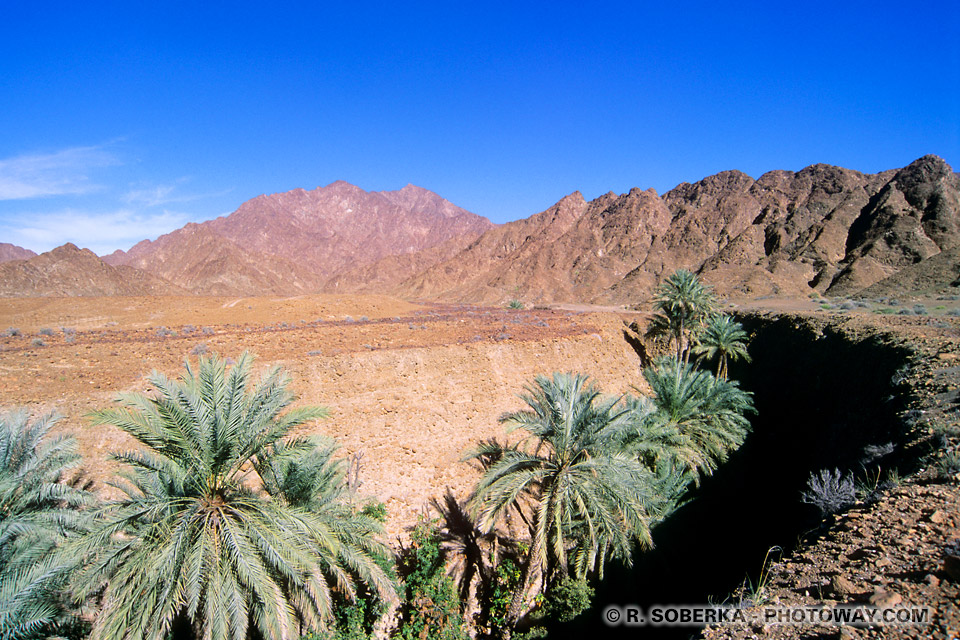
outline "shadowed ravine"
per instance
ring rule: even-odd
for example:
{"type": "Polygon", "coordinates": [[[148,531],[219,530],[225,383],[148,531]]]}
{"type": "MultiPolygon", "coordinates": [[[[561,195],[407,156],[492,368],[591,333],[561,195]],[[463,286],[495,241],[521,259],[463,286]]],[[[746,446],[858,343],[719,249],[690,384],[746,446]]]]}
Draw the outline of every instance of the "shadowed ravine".
{"type": "MultiPolygon", "coordinates": [[[[739,318],[753,336],[750,347],[753,364],[733,366],[730,374],[755,395],[757,411],[752,432],[745,445],[692,495],[692,500],[654,531],[655,550],[635,555],[633,568],[609,565],[605,581],[596,586],[595,607],[567,626],[551,628],[551,638],[594,631],[605,636],[615,631],[626,636],[685,638],[696,633],[696,629],[607,627],[600,616],[606,605],[702,604],[723,602],[749,575],[755,581],[767,552],[773,545],[792,550],[804,536],[815,536],[820,522],[818,510],[799,501],[810,473],[826,468],[859,472],[864,446],[905,442],[907,433],[900,414],[906,402],[893,379],[908,357],[908,350],[877,337],[850,336],[810,320],[748,316],[739,318]]],[[[882,461],[884,469],[898,464],[903,471],[910,463],[898,449],[890,458],[882,461]]]]}

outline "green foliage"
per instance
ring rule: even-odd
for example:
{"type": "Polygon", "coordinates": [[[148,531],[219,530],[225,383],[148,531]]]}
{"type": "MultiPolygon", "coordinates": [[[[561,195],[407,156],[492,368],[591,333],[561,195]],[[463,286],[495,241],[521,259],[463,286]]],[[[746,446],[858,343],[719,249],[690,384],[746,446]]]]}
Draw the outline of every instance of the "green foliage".
{"type": "Polygon", "coordinates": [[[509,616],[513,622],[518,618],[531,577],[541,568],[546,576],[569,568],[580,577],[593,570],[601,571],[608,557],[616,557],[629,562],[634,543],[650,546],[649,505],[657,504],[654,475],[633,456],[619,449],[624,433],[631,428],[631,412],[618,404],[618,398],[603,398],[585,375],[555,373],[551,379],[540,375],[521,397],[529,409],[504,415],[500,421],[530,434],[515,445],[505,446],[494,441],[483,443],[466,457],[480,461],[485,469],[469,505],[482,531],[492,531],[499,521],[515,510],[528,525],[532,541],[519,589],[515,592],[509,616]]]}
{"type": "Polygon", "coordinates": [[[546,618],[560,622],[567,622],[571,621],[589,608],[594,594],[594,590],[585,579],[564,575],[548,588],[543,609],[546,618]]]}
{"type": "Polygon", "coordinates": [[[397,637],[407,640],[426,638],[441,640],[461,640],[467,637],[463,629],[463,621],[460,611],[460,603],[452,579],[446,575],[443,555],[441,549],[441,538],[436,521],[422,519],[416,526],[411,535],[410,547],[401,554],[399,569],[404,582],[404,600],[397,637]]]}
{"type": "Polygon", "coordinates": [[[83,631],[84,626],[64,597],[64,589],[69,573],[74,567],[73,557],[62,551],[63,545],[87,531],[88,521],[84,508],[93,504],[94,498],[86,489],[68,481],[67,475],[81,463],[74,438],[49,434],[57,419],[49,414],[32,422],[24,411],[0,415],[0,636],[6,640],[28,640],[54,635],[75,636],[83,631]]]}
{"type": "Polygon", "coordinates": [[[736,381],[723,380],[670,357],[661,359],[643,371],[643,375],[654,394],[652,398],[630,401],[637,427],[625,444],[655,470],[663,465],[680,470],[696,482],[703,475],[711,475],[718,465],[743,443],[750,429],[746,414],[755,412],[751,394],[742,390],[736,381]]]}
{"type": "Polygon", "coordinates": [[[689,356],[689,347],[715,309],[718,302],[710,287],[703,285],[693,273],[684,269],[679,269],[660,284],[653,298],[655,314],[651,321],[647,334],[651,337],[665,337],[677,344],[677,360],[686,360],[689,356]]]}
{"type": "Polygon", "coordinates": [[[334,447],[328,440],[288,437],[293,428],[326,415],[318,407],[289,408],[295,398],[288,389],[289,379],[278,367],[268,371],[257,385],[250,384],[251,358],[245,354],[229,369],[219,357],[200,358],[196,370],[187,363],[186,372],[176,381],[156,372],[150,376],[155,395],[127,394],[120,397],[121,407],[94,413],[94,424],[113,424],[135,438],[142,448],[113,456],[127,467],[116,485],[126,496],[103,507],[96,526],[80,548],[87,562],[76,583],[79,597],[102,594],[104,605],[94,624],[92,638],[163,639],[170,633],[216,639],[254,635],[267,639],[291,637],[293,630],[321,631],[332,618],[333,590],[352,601],[360,584],[384,600],[395,597],[391,581],[377,562],[378,555],[387,553],[374,536],[380,532],[379,523],[358,514],[340,500],[343,469],[332,457],[334,447]]]}
{"type": "Polygon", "coordinates": [[[521,310],[525,308],[525,304],[521,300],[517,299],[511,299],[506,306],[510,309],[521,310]]]}
{"type": "Polygon", "coordinates": [[[709,318],[703,331],[698,335],[698,342],[693,348],[694,353],[710,360],[717,359],[718,363],[716,377],[726,379],[728,360],[736,361],[742,359],[750,363],[751,359],[747,351],[747,343],[748,337],[741,324],[724,314],[714,314],[709,318]]]}
{"type": "Polygon", "coordinates": [[[512,626],[508,616],[513,595],[520,586],[523,577],[521,569],[512,559],[508,558],[500,562],[497,566],[489,597],[485,604],[486,624],[491,635],[495,637],[504,635],[512,626]]]}
{"type": "Polygon", "coordinates": [[[387,508],[385,504],[379,501],[373,501],[364,505],[361,509],[361,514],[374,520],[382,524],[386,524],[387,514],[387,508]]]}

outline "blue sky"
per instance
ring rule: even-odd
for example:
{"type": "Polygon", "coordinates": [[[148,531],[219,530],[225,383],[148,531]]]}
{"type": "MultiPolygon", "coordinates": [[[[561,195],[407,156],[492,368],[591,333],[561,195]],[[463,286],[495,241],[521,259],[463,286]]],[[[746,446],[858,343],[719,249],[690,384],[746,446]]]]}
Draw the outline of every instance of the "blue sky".
{"type": "Polygon", "coordinates": [[[499,223],[538,213],[575,189],[589,197],[651,186],[660,192],[729,168],[757,176],[771,169],[798,170],[817,161],[869,172],[900,167],[929,152],[960,168],[960,2],[653,3],[447,3],[43,2],[5,2],[0,39],[0,240],[42,252],[69,240],[103,254],[192,222],[227,214],[251,197],[301,187],[310,189],[342,179],[368,190],[393,190],[412,182],[499,223]]]}

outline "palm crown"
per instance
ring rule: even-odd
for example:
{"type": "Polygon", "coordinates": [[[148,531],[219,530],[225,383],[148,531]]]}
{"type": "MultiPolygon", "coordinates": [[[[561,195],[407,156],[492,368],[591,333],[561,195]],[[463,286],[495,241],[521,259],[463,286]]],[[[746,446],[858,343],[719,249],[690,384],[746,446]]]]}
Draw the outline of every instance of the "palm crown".
{"type": "Polygon", "coordinates": [[[189,365],[179,381],[155,372],[150,378],[156,397],[133,394],[121,396],[122,407],[94,413],[94,423],[115,425],[137,439],[145,449],[114,455],[128,467],[121,488],[127,497],[105,506],[97,527],[81,548],[88,562],[77,583],[80,598],[102,592],[104,604],[93,630],[93,638],[164,638],[171,630],[201,638],[246,638],[251,625],[262,638],[284,639],[322,628],[331,615],[331,587],[352,594],[354,574],[371,583],[373,591],[392,598],[392,586],[371,558],[373,525],[337,518],[345,512],[332,500],[311,501],[310,482],[331,479],[325,472],[295,479],[307,455],[316,452],[317,442],[307,438],[286,439],[293,428],[325,415],[323,408],[305,407],[285,411],[295,398],[287,388],[288,378],[276,367],[248,391],[251,360],[245,353],[229,371],[221,358],[201,358],[196,370],[189,365]]]}

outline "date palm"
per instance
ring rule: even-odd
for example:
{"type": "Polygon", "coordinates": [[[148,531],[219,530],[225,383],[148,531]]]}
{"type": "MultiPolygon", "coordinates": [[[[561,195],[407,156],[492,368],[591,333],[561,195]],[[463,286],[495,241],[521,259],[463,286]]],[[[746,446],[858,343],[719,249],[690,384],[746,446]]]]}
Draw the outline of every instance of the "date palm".
{"type": "Polygon", "coordinates": [[[716,377],[726,379],[728,374],[728,361],[742,359],[747,362],[751,361],[747,348],[748,335],[744,330],[742,325],[725,314],[714,314],[708,321],[703,331],[699,336],[698,343],[693,349],[694,353],[708,359],[717,359],[718,363],[716,377]]]}
{"type": "Polygon", "coordinates": [[[16,411],[0,417],[0,637],[13,640],[45,637],[76,621],[62,595],[68,573],[73,567],[69,557],[59,552],[64,542],[84,532],[88,520],[83,508],[93,503],[94,497],[84,488],[67,481],[67,477],[81,462],[73,437],[51,436],[50,431],[57,419],[49,414],[32,422],[24,411],[16,411]]]}
{"type": "Polygon", "coordinates": [[[686,362],[689,358],[689,349],[693,337],[697,334],[714,310],[716,303],[716,299],[710,287],[702,284],[694,274],[684,269],[678,269],[660,284],[653,299],[655,313],[647,333],[650,337],[666,337],[677,344],[677,359],[686,362]]]}
{"type": "Polygon", "coordinates": [[[638,417],[638,434],[632,443],[635,448],[656,454],[659,446],[660,455],[670,458],[672,462],[685,470],[696,481],[702,475],[710,475],[729,454],[743,443],[750,429],[750,423],[746,415],[754,411],[752,395],[742,390],[736,382],[717,378],[705,371],[698,370],[689,363],[683,363],[672,357],[660,359],[642,372],[654,395],[644,406],[644,414],[638,417]]]}
{"type": "Polygon", "coordinates": [[[579,574],[600,567],[609,556],[629,560],[634,543],[651,545],[648,505],[653,502],[650,473],[635,457],[618,449],[619,433],[628,428],[632,415],[613,398],[603,398],[585,375],[555,373],[552,378],[538,376],[521,397],[529,408],[501,416],[501,422],[530,434],[511,447],[489,440],[466,457],[487,462],[469,505],[482,532],[490,532],[512,510],[526,522],[531,536],[530,548],[522,570],[521,584],[514,595],[507,617],[512,621],[519,619],[528,587],[536,574],[541,573],[546,580],[554,573],[565,573],[570,565],[579,574]]]}
{"type": "Polygon", "coordinates": [[[103,605],[92,630],[92,639],[161,639],[170,634],[215,640],[257,638],[284,640],[324,628],[331,615],[332,588],[351,594],[353,575],[374,582],[373,589],[388,596],[384,578],[370,574],[367,538],[371,531],[339,519],[335,494],[314,502],[310,484],[334,482],[325,470],[305,479],[293,469],[318,448],[310,438],[289,438],[292,429],[326,415],[318,406],[289,409],[295,398],[288,388],[289,379],[278,367],[271,370],[255,385],[250,382],[251,358],[245,354],[230,368],[219,357],[201,358],[196,368],[189,365],[177,381],[155,372],[150,377],[154,395],[127,394],[120,397],[120,407],[94,413],[93,424],[113,424],[135,438],[143,448],[113,456],[126,467],[117,486],[126,496],[105,506],[96,527],[80,547],[87,563],[77,580],[77,597],[101,596],[103,605]]]}

